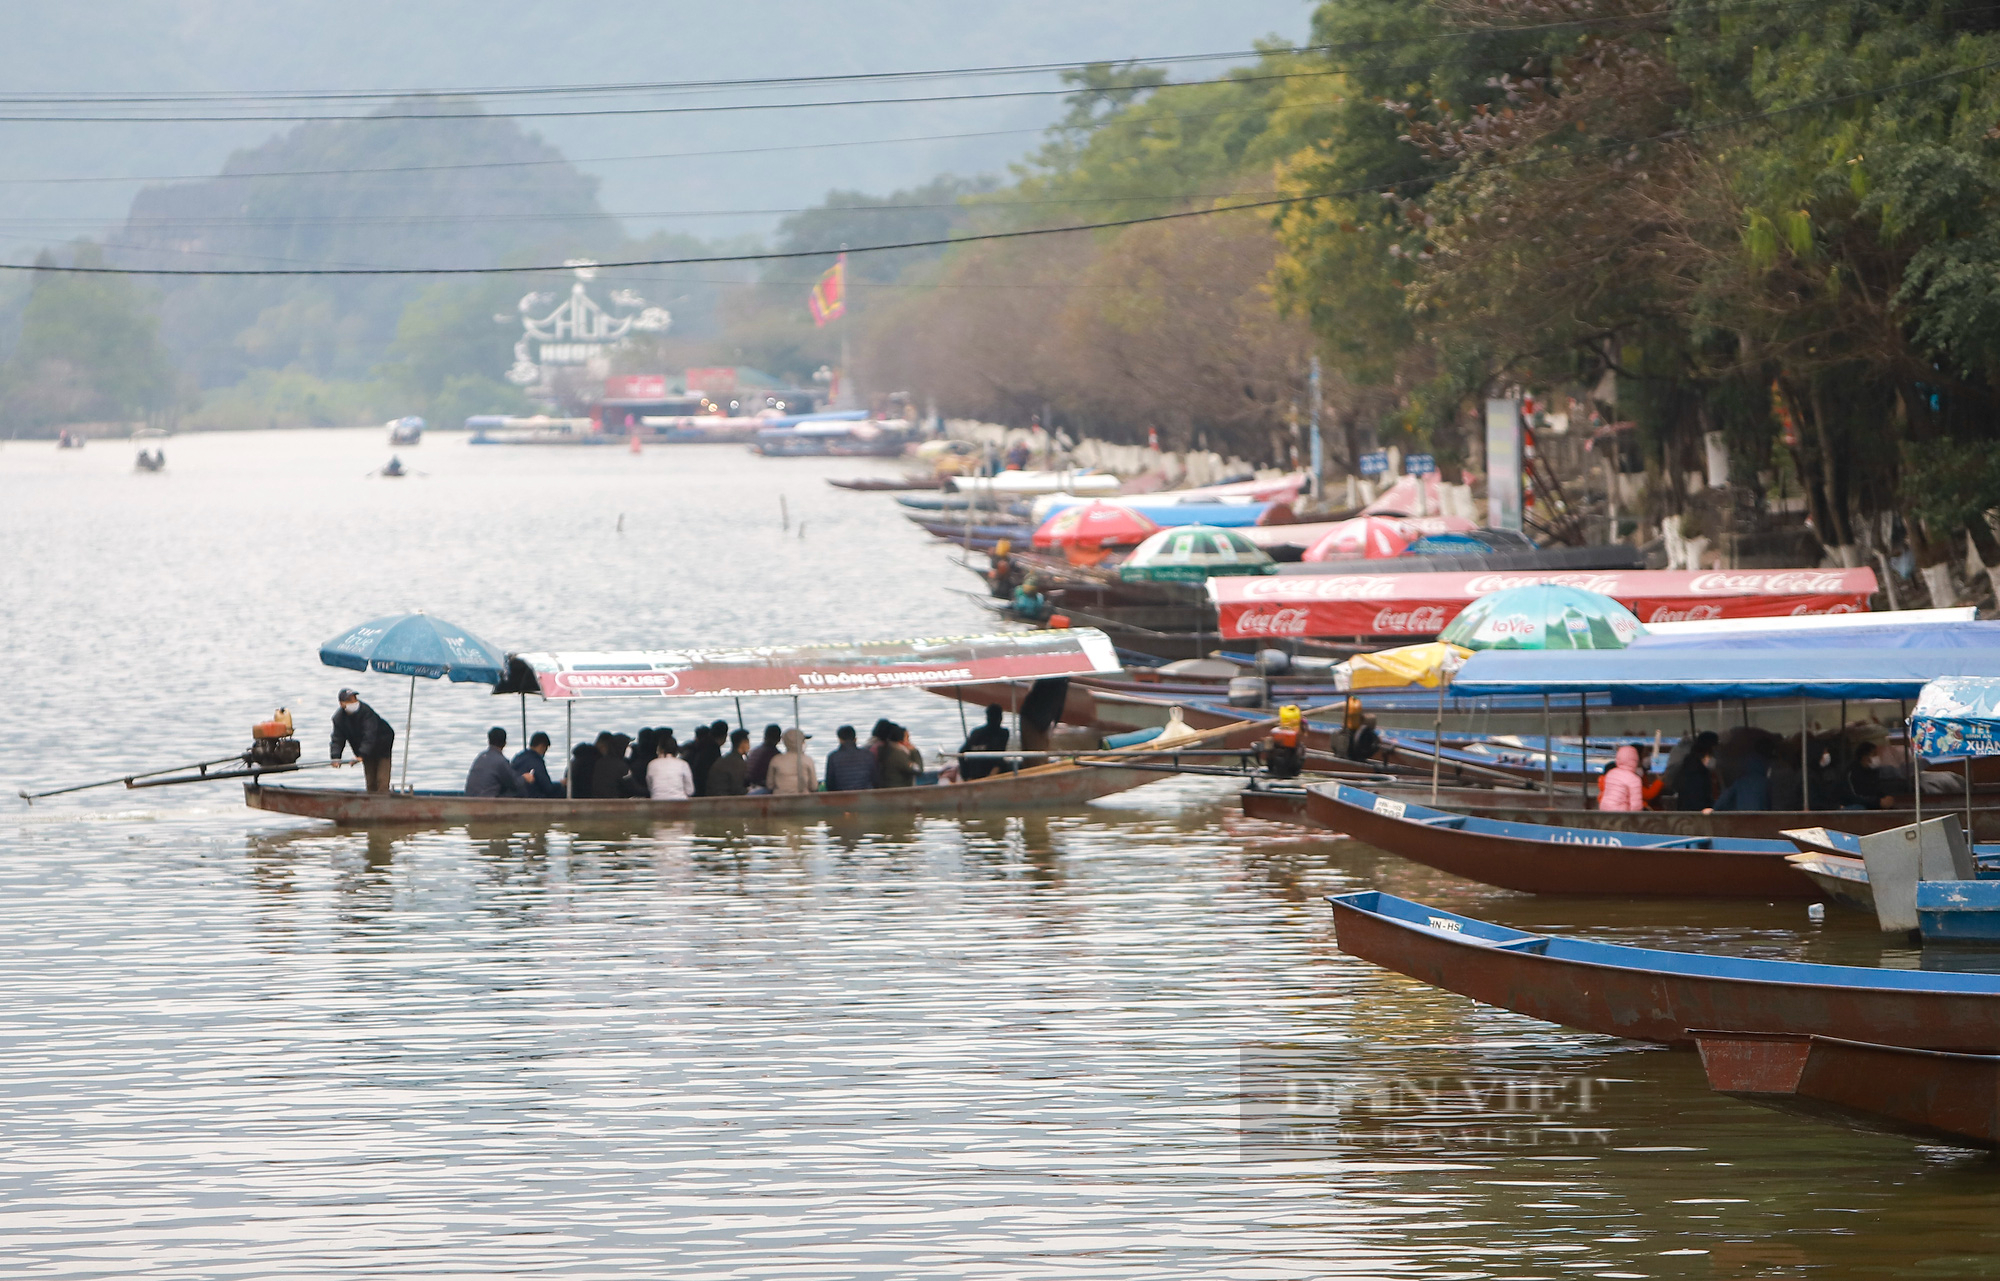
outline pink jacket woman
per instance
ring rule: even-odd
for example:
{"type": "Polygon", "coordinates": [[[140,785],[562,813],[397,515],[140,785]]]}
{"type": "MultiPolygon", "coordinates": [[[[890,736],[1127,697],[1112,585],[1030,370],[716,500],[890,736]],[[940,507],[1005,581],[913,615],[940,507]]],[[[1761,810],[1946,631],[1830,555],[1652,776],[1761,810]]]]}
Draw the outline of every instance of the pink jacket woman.
{"type": "Polygon", "coordinates": [[[1644,783],[1638,771],[1639,756],[1636,748],[1628,744],[1617,748],[1614,767],[1605,775],[1598,808],[1603,811],[1638,811],[1644,808],[1644,783]]]}

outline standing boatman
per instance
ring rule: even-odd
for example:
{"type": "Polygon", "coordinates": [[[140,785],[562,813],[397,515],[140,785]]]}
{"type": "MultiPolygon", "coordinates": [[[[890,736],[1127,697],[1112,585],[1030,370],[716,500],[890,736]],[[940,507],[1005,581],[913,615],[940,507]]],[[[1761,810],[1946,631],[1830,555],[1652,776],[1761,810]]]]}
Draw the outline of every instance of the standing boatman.
{"type": "Polygon", "coordinates": [[[339,692],[339,709],[332,718],[331,759],[340,761],[344,747],[351,747],[356,761],[363,766],[367,792],[384,794],[390,790],[394,737],[393,728],[370,707],[360,701],[358,694],[350,688],[339,692]]]}

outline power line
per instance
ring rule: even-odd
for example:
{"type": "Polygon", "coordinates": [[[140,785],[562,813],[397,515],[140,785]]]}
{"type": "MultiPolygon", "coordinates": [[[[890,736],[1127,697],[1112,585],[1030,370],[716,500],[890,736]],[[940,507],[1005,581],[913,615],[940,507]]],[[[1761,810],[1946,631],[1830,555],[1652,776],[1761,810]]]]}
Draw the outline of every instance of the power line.
{"type": "Polygon", "coordinates": [[[715,91],[719,90],[1072,72],[1100,66],[1127,65],[1145,67],[1250,58],[1321,55],[1428,44],[1437,41],[1627,24],[1657,18],[1829,3],[1835,0],[1723,0],[1714,4],[1670,6],[1636,13],[1487,27],[1470,27],[1411,38],[1389,38],[1195,53],[892,71],[671,81],[603,82],[534,86],[479,86],[437,89],[365,90],[199,90],[135,93],[0,94],[0,103],[24,105],[128,105],[227,102],[331,101],[374,102],[475,97],[500,98],[715,91]]]}
{"type": "MultiPolygon", "coordinates": [[[[1319,200],[1365,195],[1431,182],[1444,174],[1353,188],[1109,220],[849,247],[599,261],[591,264],[600,270],[800,260],[829,257],[840,252],[859,254],[933,248],[1148,225],[1223,214],[1293,206],[1319,200]]],[[[556,273],[572,269],[566,264],[511,266],[410,268],[386,267],[339,267],[276,269],[138,268],[45,264],[0,264],[0,270],[98,275],[192,277],[441,276],[488,276],[556,273]]],[[[1647,138],[1603,143],[1583,150],[1598,153],[1635,148],[1915,87],[2000,66],[1998,59],[1893,84],[1852,91],[1714,122],[1675,129],[1647,138]]],[[[1457,171],[1458,175],[1503,171],[1571,159],[1574,153],[1511,160],[1457,171]]]]}

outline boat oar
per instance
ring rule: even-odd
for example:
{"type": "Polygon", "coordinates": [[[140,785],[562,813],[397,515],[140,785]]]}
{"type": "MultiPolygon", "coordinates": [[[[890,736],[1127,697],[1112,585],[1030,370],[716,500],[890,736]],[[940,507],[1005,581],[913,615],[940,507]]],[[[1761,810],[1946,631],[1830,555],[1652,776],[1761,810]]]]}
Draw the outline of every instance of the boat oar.
{"type": "MultiPolygon", "coordinates": [[[[171,781],[207,781],[220,778],[243,776],[238,772],[222,775],[210,775],[205,772],[215,766],[246,763],[246,753],[238,753],[228,757],[167,767],[33,793],[21,789],[16,794],[31,804],[38,799],[114,785],[123,785],[128,788],[160,785],[143,783],[138,781],[193,770],[200,772],[185,780],[171,781]]],[[[314,765],[294,765],[261,769],[255,772],[289,771],[314,767],[314,765]]],[[[336,762],[314,763],[331,765],[336,762]]]]}

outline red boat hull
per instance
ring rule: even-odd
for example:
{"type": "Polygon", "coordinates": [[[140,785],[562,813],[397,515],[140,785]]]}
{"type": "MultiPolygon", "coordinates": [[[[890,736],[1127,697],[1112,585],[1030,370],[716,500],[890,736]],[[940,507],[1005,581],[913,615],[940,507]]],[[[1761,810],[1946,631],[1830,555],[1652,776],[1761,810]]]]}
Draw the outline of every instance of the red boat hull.
{"type": "Polygon", "coordinates": [[[1333,910],[1337,942],[1342,952],[1485,1004],[1577,1030],[1686,1048],[1695,1045],[1691,1029],[1791,1033],[1973,1053],[2000,1050],[2000,999],[1973,993],[1900,991],[1720,977],[1624,968],[1497,948],[1444,931],[1425,929],[1364,912],[1335,900],[1333,910]]]}
{"type": "Polygon", "coordinates": [[[1895,1133],[1992,1150],[2000,1148],[2000,1058],[1986,1055],[1943,1053],[1814,1036],[1699,1031],[1694,1033],[1711,1089],[1756,1103],[1862,1129],[1895,1133]]]}

